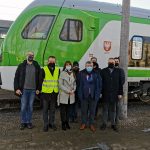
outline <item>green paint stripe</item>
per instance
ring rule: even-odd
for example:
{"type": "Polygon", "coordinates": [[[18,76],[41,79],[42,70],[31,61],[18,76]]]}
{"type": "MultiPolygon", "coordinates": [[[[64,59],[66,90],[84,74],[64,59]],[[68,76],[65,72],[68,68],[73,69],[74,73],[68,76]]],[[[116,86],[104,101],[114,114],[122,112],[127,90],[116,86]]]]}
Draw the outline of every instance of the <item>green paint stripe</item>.
{"type": "Polygon", "coordinates": [[[128,77],[150,77],[150,70],[128,70],[128,77]]]}

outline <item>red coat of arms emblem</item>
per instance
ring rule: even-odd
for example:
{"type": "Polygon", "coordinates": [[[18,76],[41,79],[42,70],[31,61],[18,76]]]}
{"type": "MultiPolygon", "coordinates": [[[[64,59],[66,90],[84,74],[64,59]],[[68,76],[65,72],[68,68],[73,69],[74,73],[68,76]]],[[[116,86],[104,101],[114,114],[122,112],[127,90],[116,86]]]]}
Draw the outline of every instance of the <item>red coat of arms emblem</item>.
{"type": "Polygon", "coordinates": [[[104,41],[103,46],[105,51],[110,51],[111,49],[111,43],[113,42],[109,41],[104,41]]]}

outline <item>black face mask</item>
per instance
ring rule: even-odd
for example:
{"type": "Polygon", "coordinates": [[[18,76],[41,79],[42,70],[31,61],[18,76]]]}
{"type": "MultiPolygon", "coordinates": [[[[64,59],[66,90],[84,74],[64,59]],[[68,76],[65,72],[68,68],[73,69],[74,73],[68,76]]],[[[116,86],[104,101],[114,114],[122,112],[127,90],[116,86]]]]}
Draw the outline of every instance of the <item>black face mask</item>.
{"type": "Polygon", "coordinates": [[[109,63],[108,66],[110,68],[114,68],[114,64],[113,63],[109,63]]]}
{"type": "Polygon", "coordinates": [[[55,63],[50,63],[47,65],[51,68],[54,68],[55,67],[55,63]]]}
{"type": "Polygon", "coordinates": [[[94,62],[93,61],[93,65],[94,69],[98,69],[99,67],[98,63],[94,62]]]}
{"type": "Polygon", "coordinates": [[[33,61],[33,56],[28,56],[28,61],[31,62],[33,61]]]}
{"type": "Polygon", "coordinates": [[[75,67],[74,66],[73,71],[78,72],[79,70],[79,68],[77,67],[75,67]]]}
{"type": "Polygon", "coordinates": [[[119,63],[115,63],[115,66],[118,67],[119,65],[119,63]]]}

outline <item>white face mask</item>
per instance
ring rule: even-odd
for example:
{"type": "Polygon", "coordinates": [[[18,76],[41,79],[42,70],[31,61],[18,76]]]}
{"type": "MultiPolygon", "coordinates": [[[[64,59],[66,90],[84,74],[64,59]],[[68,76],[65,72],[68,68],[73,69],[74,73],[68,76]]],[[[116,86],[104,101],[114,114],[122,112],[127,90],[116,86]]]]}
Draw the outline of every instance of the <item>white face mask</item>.
{"type": "Polygon", "coordinates": [[[72,70],[71,69],[71,65],[68,65],[68,67],[67,65],[65,69],[68,71],[72,70]]]}

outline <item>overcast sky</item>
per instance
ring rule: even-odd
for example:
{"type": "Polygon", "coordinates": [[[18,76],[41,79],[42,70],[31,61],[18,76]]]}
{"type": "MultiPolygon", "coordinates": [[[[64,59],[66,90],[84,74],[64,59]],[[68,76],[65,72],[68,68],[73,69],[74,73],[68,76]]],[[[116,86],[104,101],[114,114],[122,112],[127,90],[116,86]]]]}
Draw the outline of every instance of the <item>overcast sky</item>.
{"type": "MultiPolygon", "coordinates": [[[[30,4],[33,0],[0,0],[0,19],[7,20],[15,20],[16,18],[26,6],[30,4]]],[[[150,0],[131,0],[131,6],[133,6],[143,8],[150,9],[150,0]]],[[[120,4],[122,3],[122,0],[94,0],[96,1],[100,1],[113,3],[120,4]]]]}

